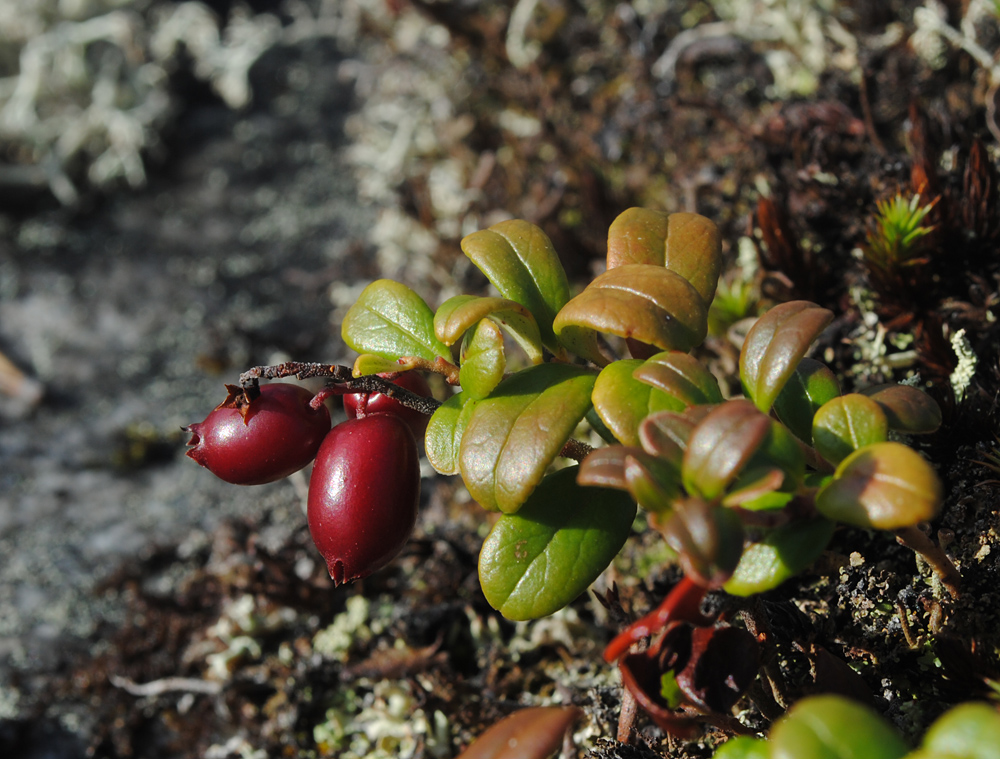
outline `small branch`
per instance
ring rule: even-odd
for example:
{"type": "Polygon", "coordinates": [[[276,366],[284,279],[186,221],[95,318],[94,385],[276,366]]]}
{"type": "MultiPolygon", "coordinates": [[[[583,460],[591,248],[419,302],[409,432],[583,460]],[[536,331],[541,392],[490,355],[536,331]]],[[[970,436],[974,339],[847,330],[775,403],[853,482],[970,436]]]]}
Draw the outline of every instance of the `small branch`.
{"type": "Polygon", "coordinates": [[[897,541],[917,553],[929,564],[953,597],[958,598],[960,594],[959,587],[961,580],[960,572],[945,552],[926,535],[916,527],[910,526],[895,531],[897,541]]]}
{"type": "Polygon", "coordinates": [[[579,463],[590,453],[595,449],[592,446],[572,438],[566,441],[559,454],[560,456],[573,459],[579,463]]]}
{"type": "Polygon", "coordinates": [[[327,379],[338,394],[359,392],[364,393],[381,393],[425,415],[431,415],[442,404],[435,399],[418,395],[377,375],[353,376],[351,368],[346,366],[306,362],[287,362],[278,365],[253,367],[240,375],[240,384],[249,402],[259,391],[259,379],[271,380],[292,377],[297,379],[322,378],[327,379]]]}
{"type": "Polygon", "coordinates": [[[189,692],[216,695],[222,691],[222,684],[195,678],[169,677],[142,684],[136,683],[128,678],[112,675],[108,678],[114,686],[122,689],[132,695],[142,697],[161,695],[170,692],[189,692]]]}

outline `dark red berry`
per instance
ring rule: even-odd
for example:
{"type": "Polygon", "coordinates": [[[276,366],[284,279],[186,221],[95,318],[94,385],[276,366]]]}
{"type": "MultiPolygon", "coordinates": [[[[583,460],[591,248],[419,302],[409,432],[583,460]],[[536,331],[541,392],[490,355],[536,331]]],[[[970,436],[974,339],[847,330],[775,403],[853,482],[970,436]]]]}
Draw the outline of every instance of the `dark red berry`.
{"type": "MultiPolygon", "coordinates": [[[[349,418],[363,417],[370,414],[389,413],[397,415],[406,421],[417,440],[422,440],[429,419],[427,415],[408,407],[381,393],[353,393],[343,395],[345,412],[349,418]]],[[[432,392],[425,378],[418,371],[408,371],[395,374],[380,374],[379,376],[387,379],[403,388],[423,397],[431,397],[432,392]]]]}
{"type": "Polygon", "coordinates": [[[301,387],[289,384],[275,383],[260,386],[260,395],[253,399],[245,410],[224,404],[211,412],[203,422],[190,425],[187,429],[192,435],[187,455],[225,481],[235,484],[248,485],[263,484],[283,478],[304,467],[314,458],[330,428],[330,414],[323,405],[314,410],[310,405],[313,394],[301,387]]]}
{"type": "Polygon", "coordinates": [[[325,438],[317,456],[310,483],[308,498],[308,524],[313,541],[326,561],[330,575],[336,585],[364,577],[388,564],[404,546],[414,526],[419,498],[420,478],[417,446],[409,427],[397,415],[381,413],[349,420],[334,427],[325,438]]]}

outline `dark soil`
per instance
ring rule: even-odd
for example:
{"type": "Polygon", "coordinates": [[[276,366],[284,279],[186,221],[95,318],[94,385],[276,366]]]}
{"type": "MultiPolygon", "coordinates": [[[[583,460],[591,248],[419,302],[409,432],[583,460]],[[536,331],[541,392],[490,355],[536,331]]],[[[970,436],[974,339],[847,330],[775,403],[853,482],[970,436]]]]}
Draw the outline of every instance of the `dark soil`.
{"type": "MultiPolygon", "coordinates": [[[[600,267],[609,223],[628,206],[699,212],[719,223],[731,264],[741,235],[755,241],[761,306],[801,297],[833,310],[837,318],[815,349],[849,389],[917,374],[944,409],[945,425],[916,444],[936,466],[947,492],[942,513],[926,530],[962,570],[961,596],[953,598],[924,563],[886,534],[841,528],[817,566],[741,609],[765,638],[762,678],[736,710],[744,723],[762,731],[793,700],[818,690],[850,691],[884,713],[912,740],[949,704],[990,694],[988,680],[1000,677],[1000,475],[981,464],[996,442],[1000,388],[1000,217],[996,145],[987,121],[985,74],[967,54],[951,51],[943,68],[931,70],[906,42],[868,44],[895,20],[912,30],[913,3],[843,3],[834,16],[861,44],[855,68],[826,67],[809,96],[776,95],[764,45],[731,34],[685,49],[670,77],[653,75],[654,63],[693,11],[715,20],[699,2],[642,16],[614,3],[543,3],[529,32],[545,42],[538,57],[519,70],[506,59],[507,3],[389,2],[393,20],[365,25],[366,44],[349,53],[322,39],[272,49],[251,70],[255,103],[242,113],[230,112],[190,76],[174,82],[183,108],[146,189],[88,197],[84,208],[62,209],[45,197],[19,198],[0,219],[0,350],[45,386],[45,396],[35,408],[4,401],[0,444],[0,755],[22,757],[453,756],[502,715],[529,704],[574,703],[587,713],[575,735],[580,757],[707,757],[724,734],[711,729],[690,743],[667,736],[640,714],[630,746],[615,742],[621,695],[615,671],[600,654],[620,625],[590,594],[549,620],[512,624],[490,609],[479,589],[475,562],[488,521],[457,482],[426,472],[418,530],[398,561],[361,583],[334,589],[310,541],[301,512],[303,478],[248,489],[225,485],[184,457],[181,426],[204,417],[244,368],[289,359],[351,363],[338,332],[345,290],[384,275],[404,278],[433,304],[447,287],[486,288],[457,249],[462,230],[434,203],[434,166],[460,165],[472,193],[462,220],[484,227],[502,212],[537,223],[549,234],[576,284],[600,267]],[[361,172],[345,152],[365,134],[344,129],[349,115],[362,113],[373,77],[395,69],[431,70],[444,59],[458,63],[448,118],[436,122],[438,143],[391,180],[393,204],[437,241],[424,266],[389,267],[369,235],[388,203],[359,201],[361,172]],[[877,202],[899,191],[938,199],[917,265],[885,275],[872,271],[854,251],[864,245],[877,202]],[[956,401],[947,381],[957,362],[947,337],[964,328],[980,363],[964,398],[956,401]],[[407,46],[391,31],[431,19],[449,32],[444,46],[407,46]],[[538,121],[519,133],[501,116],[512,112],[538,121]]],[[[635,535],[594,591],[617,585],[627,617],[657,605],[678,577],[653,530],[635,535]]],[[[733,348],[721,333],[708,340],[701,356],[733,379],[733,348]]]]}

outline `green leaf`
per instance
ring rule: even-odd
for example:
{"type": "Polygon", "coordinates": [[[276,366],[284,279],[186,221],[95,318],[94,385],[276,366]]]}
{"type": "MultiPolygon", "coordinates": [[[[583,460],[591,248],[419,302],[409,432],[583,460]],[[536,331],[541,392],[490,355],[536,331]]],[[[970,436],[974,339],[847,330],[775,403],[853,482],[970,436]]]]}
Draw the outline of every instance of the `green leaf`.
{"type": "MultiPolygon", "coordinates": [[[[557,315],[553,327],[558,338],[566,346],[586,343],[595,333],[610,334],[647,343],[663,350],[687,351],[701,343],[707,334],[707,306],[697,291],[686,279],[674,272],[659,266],[644,264],[627,264],[607,271],[595,278],[582,292],[567,303],[557,315]]],[[[577,353],[588,359],[597,360],[588,355],[577,353]]]]}
{"type": "Polygon", "coordinates": [[[854,452],[839,464],[832,479],[817,493],[815,501],[817,509],[830,519],[861,527],[891,530],[914,525],[934,518],[939,510],[943,496],[943,487],[934,470],[917,452],[899,442],[885,442],[875,444],[854,452]]]}
{"type": "Polygon", "coordinates": [[[801,700],[782,718],[775,724],[770,733],[772,759],[902,759],[909,749],[889,723],[867,708],[854,701],[838,696],[813,696],[801,700]]]}
{"type": "Polygon", "coordinates": [[[813,422],[812,438],[817,452],[828,461],[837,464],[853,452],[868,445],[886,441],[888,434],[888,421],[880,405],[872,399],[856,392],[827,401],[816,413],[813,422]]]}
{"type": "Polygon", "coordinates": [[[713,759],[771,759],[770,748],[766,741],[746,736],[741,736],[731,739],[719,747],[713,755],[713,759]]]}
{"type": "Polygon", "coordinates": [[[940,427],[942,420],[941,410],[937,403],[926,393],[916,387],[894,384],[886,384],[872,387],[861,391],[863,395],[868,396],[879,404],[886,415],[890,429],[896,430],[907,434],[924,434],[934,432],[940,427]]]}
{"type": "Polygon", "coordinates": [[[775,400],[773,409],[777,416],[799,439],[808,444],[812,444],[812,431],[813,419],[818,409],[824,404],[840,395],[840,387],[835,375],[826,364],[806,356],[801,360],[775,400]]]}
{"type": "Polygon", "coordinates": [[[834,532],[835,524],[828,519],[818,518],[807,522],[796,521],[768,531],[761,540],[745,547],[741,559],[732,576],[723,587],[726,592],[738,596],[747,596],[773,589],[788,579],[800,573],[815,561],[826,547],[834,532]]]}
{"type": "Polygon", "coordinates": [[[639,366],[633,373],[634,378],[659,390],[681,402],[682,407],[721,403],[723,398],[717,379],[701,362],[689,354],[678,351],[666,351],[654,355],[639,366]]]}
{"type": "Polygon", "coordinates": [[[575,481],[577,467],[568,467],[545,477],[518,513],[501,516],[484,543],[479,558],[479,576],[486,600],[504,616],[513,620],[535,619],[551,614],[567,605],[585,590],[609,564],[624,544],[636,512],[636,506],[626,494],[613,490],[580,486],[575,481]]]}
{"type": "Polygon", "coordinates": [[[740,357],[740,376],[745,395],[764,413],[768,413],[775,400],[814,340],[832,320],[833,312],[806,301],[792,301],[776,306],[758,319],[745,338],[740,357]]]}
{"type": "Polygon", "coordinates": [[[667,214],[642,208],[631,208],[619,215],[609,228],[607,261],[608,269],[628,264],[650,264],[664,266],[680,275],[692,284],[707,305],[712,302],[721,268],[721,236],[716,225],[706,217],[690,213],[667,214]]]}
{"type": "Polygon", "coordinates": [[[405,285],[383,278],[368,285],[348,311],[342,323],[342,337],[346,344],[358,353],[369,353],[392,359],[409,356],[415,356],[431,361],[439,356],[451,360],[450,350],[434,336],[433,313],[421,297],[405,285]]]}
{"type": "Polygon", "coordinates": [[[361,354],[356,359],[352,368],[352,376],[357,377],[374,374],[405,371],[412,369],[417,365],[412,361],[402,362],[373,354],[361,354]]]}
{"type": "Polygon", "coordinates": [[[669,709],[677,709],[685,699],[683,692],[679,686],[673,670],[669,670],[661,675],[660,694],[669,709]]]}
{"type": "Polygon", "coordinates": [[[953,707],[935,721],[924,736],[920,750],[958,759],[1000,759],[1000,717],[995,708],[988,704],[970,702],[953,707]]]}
{"type": "Polygon", "coordinates": [[[502,379],[506,368],[503,337],[495,323],[485,317],[470,331],[466,333],[461,352],[460,382],[463,389],[471,398],[482,399],[489,395],[502,379]]]}
{"type": "Polygon", "coordinates": [[[489,318],[508,333],[525,352],[533,365],[543,361],[543,349],[538,325],[530,311],[520,304],[503,298],[458,295],[449,299],[439,307],[434,316],[435,335],[446,345],[452,345],[483,318],[489,318]]]}
{"type": "Polygon", "coordinates": [[[489,397],[479,402],[465,431],[461,444],[460,461],[461,474],[472,497],[488,510],[499,510],[510,513],[518,509],[541,479],[591,405],[591,394],[596,377],[594,372],[579,366],[557,363],[550,363],[529,368],[503,380],[489,397]]]}
{"type": "Polygon", "coordinates": [[[736,399],[715,407],[695,428],[687,442],[682,469],[684,486],[689,493],[697,494],[709,501],[719,498],[744,470],[751,471],[761,468],[779,468],[786,474],[784,488],[790,489],[802,479],[805,464],[800,449],[786,429],[759,411],[748,400],[736,399]]]}
{"type": "Polygon", "coordinates": [[[638,445],[638,426],[649,414],[664,410],[684,410],[684,403],[634,378],[633,372],[644,364],[640,359],[624,359],[612,363],[603,368],[596,381],[592,396],[594,407],[601,420],[611,431],[617,440],[626,445],[638,445]]]}
{"type": "Polygon", "coordinates": [[[455,475],[460,473],[459,456],[461,441],[472,414],[478,402],[465,393],[461,392],[452,396],[439,407],[430,418],[425,433],[425,451],[428,461],[437,472],[446,475],[455,475]]]}
{"type": "Polygon", "coordinates": [[[549,239],[539,227],[523,220],[508,220],[467,236],[461,242],[462,251],[486,276],[504,298],[520,304],[529,310],[537,323],[542,341],[555,354],[561,350],[553,334],[552,325],[554,317],[569,299],[569,286],[565,272],[549,239]]]}

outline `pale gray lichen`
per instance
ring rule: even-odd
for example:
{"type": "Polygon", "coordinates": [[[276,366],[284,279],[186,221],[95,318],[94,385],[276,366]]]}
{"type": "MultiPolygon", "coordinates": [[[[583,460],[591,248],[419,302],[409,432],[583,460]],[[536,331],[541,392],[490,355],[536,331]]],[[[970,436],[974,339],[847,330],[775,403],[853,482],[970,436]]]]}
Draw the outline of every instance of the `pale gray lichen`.
{"type": "Polygon", "coordinates": [[[961,329],[952,334],[950,342],[958,360],[956,367],[951,374],[949,378],[956,400],[960,402],[964,396],[976,371],[978,359],[967,337],[965,329],[961,329]]]}

